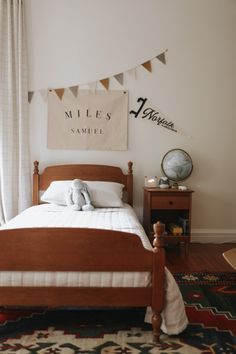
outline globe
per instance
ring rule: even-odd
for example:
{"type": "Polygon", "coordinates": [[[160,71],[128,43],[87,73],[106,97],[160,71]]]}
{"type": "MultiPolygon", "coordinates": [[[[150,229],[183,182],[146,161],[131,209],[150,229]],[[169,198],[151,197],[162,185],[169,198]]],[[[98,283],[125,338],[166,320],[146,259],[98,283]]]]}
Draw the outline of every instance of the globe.
{"type": "Polygon", "coordinates": [[[192,172],[193,166],[191,158],[187,152],[181,149],[172,149],[165,154],[162,160],[162,164],[161,164],[164,174],[171,180],[176,181],[180,181],[184,180],[188,177],[189,177],[192,172]]]}

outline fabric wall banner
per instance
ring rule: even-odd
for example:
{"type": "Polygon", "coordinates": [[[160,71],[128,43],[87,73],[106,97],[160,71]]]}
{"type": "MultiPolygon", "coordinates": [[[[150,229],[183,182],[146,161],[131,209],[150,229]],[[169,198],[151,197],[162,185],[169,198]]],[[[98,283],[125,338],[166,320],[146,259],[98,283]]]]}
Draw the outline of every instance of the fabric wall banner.
{"type": "Polygon", "coordinates": [[[54,91],[50,91],[48,95],[48,135],[47,146],[51,149],[112,150],[127,150],[127,136],[128,114],[128,93],[123,91],[106,91],[100,90],[93,93],[89,90],[79,90],[77,98],[72,95],[66,89],[61,101],[54,91]]]}

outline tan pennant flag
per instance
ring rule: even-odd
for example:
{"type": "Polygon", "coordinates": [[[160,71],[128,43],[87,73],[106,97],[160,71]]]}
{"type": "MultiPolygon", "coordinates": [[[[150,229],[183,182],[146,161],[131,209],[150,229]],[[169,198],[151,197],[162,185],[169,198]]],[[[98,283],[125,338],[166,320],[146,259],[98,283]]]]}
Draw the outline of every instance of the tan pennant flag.
{"type": "Polygon", "coordinates": [[[100,82],[105,88],[107,91],[109,88],[109,78],[105,78],[105,79],[100,80],[100,82]]]}
{"type": "Polygon", "coordinates": [[[114,77],[121,85],[123,85],[123,80],[124,74],[122,73],[118,73],[120,74],[114,75],[114,77]]]}
{"type": "Polygon", "coordinates": [[[149,59],[148,61],[147,61],[143,63],[142,62],[142,66],[148,70],[150,73],[152,71],[151,62],[149,59]]]}
{"type": "Polygon", "coordinates": [[[44,102],[47,102],[48,94],[48,90],[47,89],[45,90],[41,90],[39,91],[40,95],[42,98],[44,102]]]}
{"type": "Polygon", "coordinates": [[[29,91],[28,94],[28,103],[32,103],[31,102],[34,92],[33,91],[29,91]]]}
{"type": "Polygon", "coordinates": [[[78,90],[79,86],[78,85],[76,86],[69,87],[70,90],[73,94],[75,98],[76,98],[78,94],[78,90]]]}
{"type": "Polygon", "coordinates": [[[59,98],[61,100],[64,94],[64,90],[66,90],[64,88],[60,88],[58,89],[54,89],[54,90],[59,98]]]}
{"type": "Polygon", "coordinates": [[[162,62],[164,64],[166,64],[166,61],[165,52],[162,53],[157,56],[155,57],[162,62]]]}

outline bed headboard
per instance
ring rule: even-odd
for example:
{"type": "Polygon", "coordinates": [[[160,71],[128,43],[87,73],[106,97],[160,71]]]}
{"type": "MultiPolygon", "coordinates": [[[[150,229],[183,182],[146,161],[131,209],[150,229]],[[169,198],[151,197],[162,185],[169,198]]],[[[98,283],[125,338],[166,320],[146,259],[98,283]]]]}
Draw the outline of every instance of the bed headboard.
{"type": "Polygon", "coordinates": [[[98,181],[107,181],[120,183],[125,185],[125,192],[127,196],[126,200],[128,204],[133,205],[133,173],[132,169],[133,163],[128,161],[128,173],[125,175],[119,167],[104,165],[80,164],[74,164],[60,165],[50,166],[44,169],[43,173],[39,175],[39,162],[35,160],[34,164],[33,183],[33,205],[37,205],[40,203],[39,198],[39,192],[46,190],[52,181],[61,180],[72,180],[78,178],[83,180],[98,181]]]}

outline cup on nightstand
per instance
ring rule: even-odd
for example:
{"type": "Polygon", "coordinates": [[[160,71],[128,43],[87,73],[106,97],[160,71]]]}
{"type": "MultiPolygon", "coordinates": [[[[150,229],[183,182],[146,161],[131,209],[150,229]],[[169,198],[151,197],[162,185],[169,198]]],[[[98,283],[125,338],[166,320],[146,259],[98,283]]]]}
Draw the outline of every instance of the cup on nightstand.
{"type": "Polygon", "coordinates": [[[151,177],[145,176],[145,187],[152,188],[156,188],[157,186],[157,176],[151,177]]]}
{"type": "Polygon", "coordinates": [[[170,188],[170,183],[168,177],[161,177],[159,181],[159,186],[161,189],[165,189],[170,188]]]}

